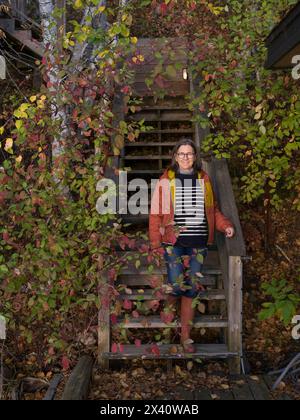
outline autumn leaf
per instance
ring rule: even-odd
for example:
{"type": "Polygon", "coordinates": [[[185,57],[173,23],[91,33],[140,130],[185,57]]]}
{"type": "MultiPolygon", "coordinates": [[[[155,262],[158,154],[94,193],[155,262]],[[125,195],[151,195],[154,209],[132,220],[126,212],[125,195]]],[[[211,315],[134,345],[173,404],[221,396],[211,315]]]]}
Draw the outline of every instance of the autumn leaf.
{"type": "Polygon", "coordinates": [[[9,153],[12,153],[13,139],[11,138],[7,138],[5,143],[4,150],[9,153]]]}
{"type": "Polygon", "coordinates": [[[67,371],[68,369],[69,371],[70,365],[70,361],[67,356],[63,356],[62,359],[61,363],[63,370],[67,371]]]}
{"type": "Polygon", "coordinates": [[[123,308],[126,310],[131,310],[132,308],[132,302],[127,299],[125,299],[123,304],[123,308]]]}
{"type": "Polygon", "coordinates": [[[117,353],[118,351],[118,347],[117,343],[113,343],[111,347],[111,352],[113,353],[117,353]]]}
{"type": "Polygon", "coordinates": [[[139,339],[135,339],[135,346],[137,347],[141,347],[141,340],[139,339]]]}

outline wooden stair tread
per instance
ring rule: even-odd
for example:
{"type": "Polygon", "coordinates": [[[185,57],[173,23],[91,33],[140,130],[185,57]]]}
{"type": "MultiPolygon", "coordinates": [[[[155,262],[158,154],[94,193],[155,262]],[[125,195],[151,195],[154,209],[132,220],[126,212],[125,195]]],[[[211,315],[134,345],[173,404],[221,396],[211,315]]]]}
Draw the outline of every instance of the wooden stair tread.
{"type": "Polygon", "coordinates": [[[142,147],[140,146],[147,147],[164,146],[174,146],[178,143],[176,142],[133,142],[131,143],[127,143],[126,142],[125,147],[142,147]]]}
{"type": "Polygon", "coordinates": [[[136,114],[133,115],[129,117],[129,120],[139,121],[143,119],[146,121],[170,121],[170,122],[174,121],[178,122],[179,121],[189,121],[190,123],[192,116],[193,116],[191,112],[181,112],[175,111],[177,112],[165,111],[167,112],[162,112],[160,116],[158,113],[151,112],[147,113],[147,112],[136,114]]]}
{"type": "MultiPolygon", "coordinates": [[[[156,329],[177,328],[181,328],[181,323],[179,319],[172,322],[168,323],[163,322],[159,316],[142,316],[139,318],[119,318],[117,322],[112,328],[123,328],[130,329],[128,328],[141,329],[156,329]]],[[[217,315],[202,315],[200,316],[196,316],[194,320],[193,328],[199,329],[200,328],[228,328],[228,320],[221,317],[217,315]]]]}
{"type": "MultiPolygon", "coordinates": [[[[120,274],[123,275],[152,275],[159,274],[157,275],[167,274],[167,269],[165,265],[165,263],[163,266],[159,267],[154,267],[152,271],[150,271],[145,267],[141,267],[137,269],[136,267],[128,267],[124,268],[120,274]]],[[[217,276],[222,274],[221,268],[217,267],[211,267],[204,265],[202,272],[203,275],[215,275],[217,276]]],[[[151,265],[150,263],[149,266],[151,265]]]]}
{"type": "MultiPolygon", "coordinates": [[[[129,275],[120,275],[117,281],[117,284],[121,284],[132,287],[137,286],[135,287],[141,286],[141,288],[146,286],[155,287],[160,287],[155,283],[159,283],[161,285],[165,283],[165,279],[166,275],[162,274],[158,275],[151,275],[146,275],[139,276],[129,275]]],[[[215,287],[216,283],[216,275],[205,275],[201,279],[201,285],[206,286],[215,287]]]]}
{"type": "Polygon", "coordinates": [[[155,130],[150,130],[146,132],[141,133],[141,135],[154,134],[194,134],[195,130],[191,129],[165,129],[159,130],[153,129],[155,130]]]}
{"type": "Polygon", "coordinates": [[[126,171],[130,174],[134,174],[134,175],[138,174],[142,175],[152,174],[154,175],[161,174],[165,171],[162,169],[153,169],[149,170],[133,169],[134,170],[129,169],[126,171]]]}
{"type": "Polygon", "coordinates": [[[115,353],[109,352],[104,353],[102,357],[109,359],[135,359],[133,358],[152,359],[159,358],[163,359],[208,358],[214,357],[215,358],[227,358],[236,356],[237,354],[229,351],[227,345],[223,344],[195,344],[196,352],[188,354],[183,353],[179,345],[171,344],[155,345],[155,349],[159,349],[159,355],[153,352],[153,346],[149,345],[142,345],[138,347],[134,345],[123,345],[123,351],[115,353]],[[175,349],[179,350],[177,353],[175,349]]]}
{"type": "Polygon", "coordinates": [[[124,160],[169,160],[171,159],[170,155],[137,155],[139,156],[131,155],[127,155],[121,158],[124,160]]]}
{"type": "MultiPolygon", "coordinates": [[[[128,300],[158,300],[153,292],[154,291],[149,289],[144,291],[144,293],[135,293],[135,291],[134,290],[132,294],[122,294],[118,297],[123,300],[127,299],[128,300]]],[[[201,300],[224,300],[226,299],[224,290],[207,290],[201,294],[201,300]]],[[[164,295],[160,300],[166,300],[167,296],[168,295],[164,295]]]]}

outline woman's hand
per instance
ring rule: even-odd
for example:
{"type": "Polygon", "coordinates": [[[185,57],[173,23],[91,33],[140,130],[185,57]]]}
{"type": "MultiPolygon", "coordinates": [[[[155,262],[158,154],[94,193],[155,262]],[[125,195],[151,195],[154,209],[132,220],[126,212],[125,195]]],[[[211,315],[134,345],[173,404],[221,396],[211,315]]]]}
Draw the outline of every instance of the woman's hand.
{"type": "Polygon", "coordinates": [[[235,234],[235,229],[232,227],[228,227],[230,228],[226,228],[225,233],[227,238],[232,238],[235,234]]]}

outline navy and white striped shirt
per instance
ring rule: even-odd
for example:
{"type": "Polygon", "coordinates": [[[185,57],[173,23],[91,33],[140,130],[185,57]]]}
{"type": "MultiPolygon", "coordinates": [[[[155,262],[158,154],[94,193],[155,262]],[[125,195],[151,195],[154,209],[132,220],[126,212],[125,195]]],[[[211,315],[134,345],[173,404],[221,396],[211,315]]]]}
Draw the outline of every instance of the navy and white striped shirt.
{"type": "Polygon", "coordinates": [[[192,247],[206,247],[208,239],[208,227],[205,209],[204,181],[198,179],[197,175],[189,174],[179,174],[176,175],[176,190],[174,208],[175,212],[174,219],[177,226],[181,228],[181,232],[175,245],[175,246],[192,247]]]}

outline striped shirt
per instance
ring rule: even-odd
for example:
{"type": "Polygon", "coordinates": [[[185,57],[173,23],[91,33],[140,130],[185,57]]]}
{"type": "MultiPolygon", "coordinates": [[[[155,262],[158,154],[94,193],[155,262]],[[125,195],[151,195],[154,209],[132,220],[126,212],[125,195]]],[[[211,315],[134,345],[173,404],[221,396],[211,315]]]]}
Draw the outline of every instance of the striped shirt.
{"type": "Polygon", "coordinates": [[[180,229],[180,233],[175,246],[192,247],[206,247],[208,239],[208,226],[205,209],[204,181],[198,179],[196,175],[180,174],[176,174],[175,210],[174,219],[176,224],[180,229]]]}

